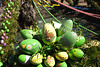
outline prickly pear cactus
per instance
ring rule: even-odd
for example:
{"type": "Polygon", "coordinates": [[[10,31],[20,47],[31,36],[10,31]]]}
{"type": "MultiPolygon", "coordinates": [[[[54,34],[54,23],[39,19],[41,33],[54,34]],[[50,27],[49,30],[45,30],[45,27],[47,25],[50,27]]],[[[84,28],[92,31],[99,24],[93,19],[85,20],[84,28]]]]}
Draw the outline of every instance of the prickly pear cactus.
{"type": "Polygon", "coordinates": [[[56,32],[53,26],[51,25],[53,24],[47,23],[45,24],[44,25],[42,35],[42,39],[44,43],[49,44],[54,43],[56,40],[56,32]]]}

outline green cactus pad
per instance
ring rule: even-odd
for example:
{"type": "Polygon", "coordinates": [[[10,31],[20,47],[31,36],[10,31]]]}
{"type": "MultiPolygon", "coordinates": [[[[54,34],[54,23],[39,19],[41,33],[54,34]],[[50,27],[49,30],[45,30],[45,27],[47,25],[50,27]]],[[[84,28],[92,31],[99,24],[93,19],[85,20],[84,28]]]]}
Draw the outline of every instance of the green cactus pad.
{"type": "Polygon", "coordinates": [[[73,21],[69,19],[70,20],[65,21],[62,25],[58,31],[58,36],[64,35],[63,34],[67,31],[71,31],[73,27],[73,21]]]}
{"type": "Polygon", "coordinates": [[[27,40],[23,40],[20,45],[19,45],[22,51],[28,54],[34,54],[38,52],[42,47],[41,43],[37,40],[35,39],[25,39],[27,40]]]}

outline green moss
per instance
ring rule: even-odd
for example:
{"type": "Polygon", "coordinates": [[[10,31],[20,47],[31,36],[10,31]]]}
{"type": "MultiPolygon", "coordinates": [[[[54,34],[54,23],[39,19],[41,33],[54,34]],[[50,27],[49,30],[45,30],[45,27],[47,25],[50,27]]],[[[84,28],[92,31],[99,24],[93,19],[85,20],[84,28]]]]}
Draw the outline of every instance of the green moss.
{"type": "Polygon", "coordinates": [[[86,65],[92,64],[90,65],[96,65],[97,63],[97,56],[100,55],[100,51],[98,51],[98,47],[94,47],[96,46],[89,48],[88,48],[84,50],[85,55],[88,57],[87,60],[86,65]]]}
{"type": "Polygon", "coordinates": [[[96,67],[100,66],[99,63],[100,65],[100,59],[99,61],[100,57],[100,42],[96,40],[91,40],[89,41],[86,43],[84,43],[88,46],[88,44],[91,44],[91,46],[87,47],[83,48],[82,46],[82,48],[80,47],[83,51],[85,55],[84,56],[83,58],[79,60],[75,60],[75,61],[70,59],[70,57],[66,62],[72,67],[84,67],[82,66],[87,67],[93,66],[91,67],[96,67]],[[95,44],[99,43],[98,44],[98,45],[95,44]]]}
{"type": "MultiPolygon", "coordinates": [[[[8,36],[8,39],[6,40],[6,39],[4,39],[4,42],[6,42],[7,44],[5,48],[3,45],[0,45],[0,46],[2,46],[3,48],[2,50],[4,51],[4,54],[3,55],[0,55],[0,61],[2,61],[4,63],[6,61],[7,61],[10,56],[14,53],[14,42],[15,42],[16,36],[17,35],[17,27],[18,27],[18,24],[17,24],[18,23],[17,20],[18,20],[18,15],[19,15],[19,7],[16,7],[19,6],[19,3],[20,3],[19,1],[21,0],[17,0],[17,1],[15,1],[16,3],[14,4],[14,6],[11,6],[13,8],[12,10],[11,9],[9,9],[12,14],[11,16],[12,18],[11,19],[5,19],[8,20],[10,22],[10,25],[7,24],[4,19],[3,17],[5,16],[5,14],[8,11],[4,10],[3,14],[2,19],[1,19],[2,23],[0,25],[2,25],[2,23],[4,22],[8,28],[10,30],[8,34],[5,30],[6,36],[8,36]],[[16,5],[18,5],[16,6],[16,5]]],[[[4,29],[4,26],[0,27],[0,29],[4,29]]],[[[0,36],[2,36],[1,32],[0,32],[0,36]]],[[[9,3],[9,2],[6,2],[6,3],[9,3]]],[[[6,8],[7,8],[7,7],[6,8]]]]}

